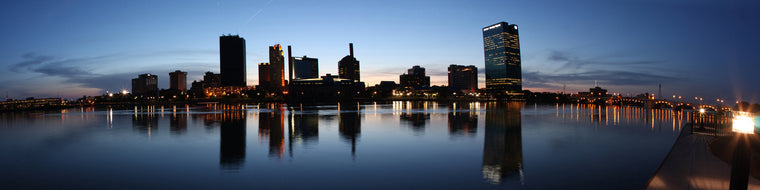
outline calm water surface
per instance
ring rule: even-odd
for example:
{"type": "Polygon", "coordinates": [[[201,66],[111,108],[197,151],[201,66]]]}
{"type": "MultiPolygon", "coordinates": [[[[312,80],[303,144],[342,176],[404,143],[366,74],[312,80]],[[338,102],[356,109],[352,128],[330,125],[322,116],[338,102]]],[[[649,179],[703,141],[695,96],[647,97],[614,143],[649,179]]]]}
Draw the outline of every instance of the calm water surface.
{"type": "Polygon", "coordinates": [[[670,110],[650,110],[634,107],[578,105],[574,104],[539,105],[516,103],[468,103],[442,104],[430,102],[397,102],[390,104],[375,104],[308,107],[291,107],[281,104],[156,107],[140,107],[124,110],[101,108],[77,108],[55,112],[3,113],[0,122],[0,183],[3,189],[50,189],[73,188],[106,189],[237,189],[243,188],[284,189],[470,189],[642,189],[654,173],[676,139],[687,116],[670,110]]]}

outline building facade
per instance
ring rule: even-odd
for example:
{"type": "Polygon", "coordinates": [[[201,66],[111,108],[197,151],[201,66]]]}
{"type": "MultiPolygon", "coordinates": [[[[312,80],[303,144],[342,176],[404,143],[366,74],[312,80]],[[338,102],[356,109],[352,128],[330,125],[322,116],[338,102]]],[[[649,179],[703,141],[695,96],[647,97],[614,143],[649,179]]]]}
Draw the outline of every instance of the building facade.
{"type": "Polygon", "coordinates": [[[158,96],[157,77],[159,76],[147,73],[146,74],[142,74],[137,77],[139,78],[136,78],[132,79],[132,94],[136,96],[153,97],[154,97],[158,96]]]}
{"type": "Polygon", "coordinates": [[[408,73],[403,74],[399,76],[400,82],[400,86],[405,87],[419,88],[420,87],[429,87],[430,85],[430,78],[429,76],[425,76],[425,68],[418,66],[420,65],[416,65],[409,69],[408,68],[408,73]]]}
{"type": "Polygon", "coordinates": [[[318,59],[316,58],[311,58],[304,56],[302,57],[296,57],[292,58],[293,60],[293,64],[292,64],[294,75],[293,79],[304,79],[319,78],[318,65],[318,59]]]}
{"type": "Polygon", "coordinates": [[[448,68],[448,85],[450,89],[458,91],[460,90],[464,90],[472,92],[476,91],[478,86],[477,68],[473,65],[466,66],[460,65],[450,65],[448,68]]]}
{"type": "Polygon", "coordinates": [[[284,56],[282,48],[279,43],[273,46],[269,46],[269,58],[270,70],[270,82],[269,87],[271,92],[278,93],[282,93],[283,89],[285,85],[284,70],[284,56]]]}
{"type": "Polygon", "coordinates": [[[246,87],[246,59],[245,40],[237,35],[226,35],[224,36],[220,36],[220,63],[221,85],[224,86],[235,86],[246,87]]]}
{"type": "Polygon", "coordinates": [[[358,60],[354,57],[353,48],[353,44],[349,42],[349,46],[350,54],[341,59],[338,63],[338,66],[339,78],[349,79],[359,83],[360,79],[360,65],[358,60]]]}
{"type": "Polygon", "coordinates": [[[361,82],[355,82],[354,80],[339,78],[333,75],[328,74],[320,78],[316,78],[295,80],[289,84],[290,86],[290,91],[288,97],[290,102],[315,103],[324,103],[344,101],[350,101],[354,99],[356,95],[364,89],[364,84],[361,82]]]}
{"type": "Polygon", "coordinates": [[[209,71],[204,74],[203,79],[204,80],[198,81],[192,81],[191,86],[190,93],[196,96],[197,97],[204,97],[208,95],[204,93],[206,89],[220,87],[221,85],[221,75],[209,71]]]}
{"type": "Polygon", "coordinates": [[[170,89],[184,91],[188,90],[187,89],[187,72],[183,72],[179,70],[177,70],[174,72],[169,73],[170,77],[170,89]]]}
{"type": "Polygon", "coordinates": [[[501,22],[496,24],[489,26],[483,28],[484,49],[485,58],[486,80],[486,89],[492,92],[503,93],[517,93],[522,91],[521,62],[519,39],[518,29],[517,25],[501,22]]]}
{"type": "Polygon", "coordinates": [[[271,65],[268,63],[259,63],[258,66],[258,70],[259,76],[258,74],[259,80],[259,84],[258,89],[268,89],[271,85],[271,65]]]}

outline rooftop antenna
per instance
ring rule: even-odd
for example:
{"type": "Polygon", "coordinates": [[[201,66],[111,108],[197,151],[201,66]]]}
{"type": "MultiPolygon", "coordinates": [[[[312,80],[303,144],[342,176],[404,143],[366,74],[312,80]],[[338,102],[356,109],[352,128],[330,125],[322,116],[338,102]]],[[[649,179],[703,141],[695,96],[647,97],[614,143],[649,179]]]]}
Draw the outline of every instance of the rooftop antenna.
{"type": "Polygon", "coordinates": [[[662,86],[663,85],[659,84],[659,88],[658,95],[659,98],[662,98],[662,86]]]}
{"type": "Polygon", "coordinates": [[[566,84],[563,84],[563,89],[562,93],[565,94],[566,88],[566,84]]]}
{"type": "Polygon", "coordinates": [[[598,87],[598,82],[599,81],[595,80],[595,87],[598,87]]]}

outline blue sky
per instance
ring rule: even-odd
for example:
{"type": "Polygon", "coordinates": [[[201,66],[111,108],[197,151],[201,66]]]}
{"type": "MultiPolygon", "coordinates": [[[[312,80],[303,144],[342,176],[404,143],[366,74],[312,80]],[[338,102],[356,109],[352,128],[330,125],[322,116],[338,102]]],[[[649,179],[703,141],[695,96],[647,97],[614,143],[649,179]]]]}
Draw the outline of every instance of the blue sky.
{"type": "Polygon", "coordinates": [[[268,46],[279,44],[293,46],[293,55],[319,58],[320,74],[337,74],[337,61],[348,53],[348,43],[354,43],[356,57],[361,61],[362,79],[371,85],[383,80],[397,80],[399,75],[415,64],[426,68],[433,84],[446,84],[446,67],[451,64],[476,65],[481,71],[480,86],[484,86],[484,66],[481,28],[502,21],[519,25],[523,66],[524,88],[535,91],[561,91],[565,85],[568,92],[585,91],[597,82],[612,92],[634,95],[645,92],[657,92],[657,84],[663,84],[663,96],[704,97],[705,101],[717,99],[759,101],[760,95],[756,74],[760,53],[755,52],[760,41],[760,14],[756,11],[760,4],[753,1],[682,0],[660,1],[651,0],[629,1],[485,1],[292,1],[284,0],[240,1],[8,1],[0,2],[0,45],[0,65],[5,68],[0,73],[0,90],[6,91],[11,98],[98,95],[110,90],[130,89],[130,79],[142,73],[159,74],[159,88],[168,88],[168,72],[182,70],[189,73],[188,80],[200,80],[204,71],[219,72],[218,37],[224,34],[237,34],[246,39],[248,84],[257,85],[257,62],[268,62],[268,46]]]}

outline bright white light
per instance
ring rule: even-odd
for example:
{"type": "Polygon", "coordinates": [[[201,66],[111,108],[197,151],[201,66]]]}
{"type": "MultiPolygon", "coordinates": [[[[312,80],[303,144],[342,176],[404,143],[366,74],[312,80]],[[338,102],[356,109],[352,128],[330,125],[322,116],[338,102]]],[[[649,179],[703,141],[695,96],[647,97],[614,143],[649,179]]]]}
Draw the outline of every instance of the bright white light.
{"type": "Polygon", "coordinates": [[[702,108],[698,111],[702,114],[706,113],[705,112],[705,109],[703,108],[702,108]]]}
{"type": "Polygon", "coordinates": [[[754,124],[753,118],[747,116],[741,115],[737,116],[733,119],[732,131],[735,132],[745,134],[754,134],[754,128],[755,122],[754,124]]]}

